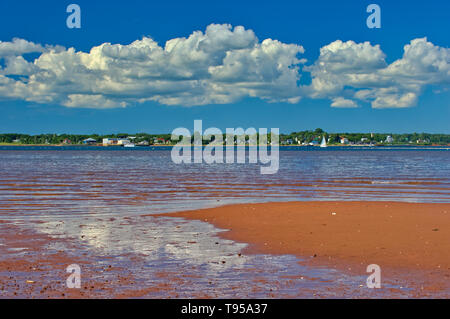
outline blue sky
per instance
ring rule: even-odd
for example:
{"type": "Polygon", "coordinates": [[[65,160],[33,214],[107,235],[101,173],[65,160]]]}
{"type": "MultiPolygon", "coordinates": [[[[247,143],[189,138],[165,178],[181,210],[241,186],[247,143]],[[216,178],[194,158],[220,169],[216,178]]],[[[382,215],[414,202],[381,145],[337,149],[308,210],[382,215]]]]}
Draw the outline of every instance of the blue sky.
{"type": "MultiPolygon", "coordinates": [[[[259,41],[269,38],[285,44],[295,44],[305,48],[298,58],[308,60],[301,66],[299,86],[311,86],[312,73],[302,70],[303,66],[310,66],[319,60],[320,49],[337,40],[354,42],[353,49],[359,50],[356,44],[369,41],[371,46],[379,44],[387,66],[402,58],[405,46],[415,39],[426,37],[432,54],[440,52],[444,70],[448,70],[448,39],[450,3],[438,0],[422,1],[360,1],[167,1],[155,3],[148,1],[74,1],[70,2],[58,1],[17,1],[0,3],[0,41],[7,42],[17,37],[36,44],[73,47],[78,51],[89,52],[91,48],[106,43],[127,45],[144,37],[150,37],[162,47],[170,39],[189,36],[195,31],[205,31],[210,24],[240,26],[252,31],[259,41]],[[66,28],[66,8],[71,2],[81,6],[82,28],[78,30],[66,28]],[[368,29],[366,8],[371,2],[381,6],[382,29],[368,29]]],[[[351,132],[360,131],[383,132],[435,132],[450,133],[450,93],[444,72],[428,74],[420,79],[411,74],[415,84],[421,82],[419,90],[398,82],[400,71],[385,81],[384,91],[389,89],[392,82],[399,94],[385,93],[372,84],[372,100],[357,99],[355,93],[368,85],[360,86],[343,82],[340,91],[326,92],[321,87],[299,93],[300,101],[286,100],[297,96],[296,88],[287,92],[277,93],[284,87],[282,82],[255,95],[243,93],[235,97],[232,88],[227,101],[218,103],[213,99],[187,106],[175,99],[127,103],[127,107],[114,107],[114,103],[123,101],[122,93],[108,96],[114,101],[109,109],[87,108],[79,101],[62,102],[61,91],[56,92],[59,97],[43,103],[43,95],[26,99],[17,94],[13,97],[0,96],[0,132],[47,133],[171,132],[176,127],[192,128],[194,119],[203,119],[205,127],[279,127],[283,133],[320,127],[327,131],[351,132]],[[377,98],[383,102],[395,100],[392,107],[374,107],[370,104],[377,98]],[[333,100],[358,105],[358,107],[330,107],[333,100]],[[418,98],[403,103],[402,96],[410,98],[412,94],[418,98]]],[[[42,53],[22,55],[30,63],[42,53]]],[[[335,57],[323,59],[332,68],[335,57]]],[[[139,97],[149,97],[147,92],[139,91],[139,97]]],[[[319,80],[323,70],[315,68],[319,80]]],[[[17,81],[19,76],[12,74],[8,77],[17,81]]],[[[190,91],[188,95],[195,100],[197,96],[190,91]]],[[[373,73],[364,66],[367,75],[373,73]]],[[[378,50],[372,49],[373,55],[377,55],[378,50]]],[[[0,63],[5,68],[5,58],[0,63]]],[[[341,79],[340,74],[336,73],[336,79],[341,79]]],[[[420,65],[426,69],[431,67],[420,65]]],[[[348,63],[353,63],[350,57],[348,63]]]]}

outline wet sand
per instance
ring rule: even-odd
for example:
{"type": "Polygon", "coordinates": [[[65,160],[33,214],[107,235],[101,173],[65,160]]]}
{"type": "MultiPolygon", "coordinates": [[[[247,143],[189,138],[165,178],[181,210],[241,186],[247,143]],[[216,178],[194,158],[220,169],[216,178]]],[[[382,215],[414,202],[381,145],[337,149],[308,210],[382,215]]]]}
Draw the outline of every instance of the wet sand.
{"type": "Polygon", "coordinates": [[[133,275],[123,269],[113,268],[107,258],[93,256],[72,238],[58,238],[17,225],[8,221],[0,220],[0,231],[2,235],[0,246],[0,299],[7,298],[47,299],[86,298],[96,298],[121,297],[121,287],[130,285],[134,283],[133,275]],[[76,262],[83,270],[83,277],[88,277],[89,281],[83,282],[80,289],[67,289],[66,280],[70,274],[65,271],[66,267],[76,262]]]}
{"type": "Polygon", "coordinates": [[[0,221],[0,298],[220,298],[224,294],[247,297],[258,296],[268,298],[361,298],[450,297],[450,242],[449,238],[450,204],[413,204],[389,202],[281,202],[279,203],[242,204],[168,214],[127,217],[82,219],[79,224],[70,219],[70,227],[83,231],[68,232],[67,221],[55,222],[24,222],[0,221]],[[233,262],[263,255],[267,256],[274,263],[273,255],[296,255],[291,262],[310,268],[290,268],[291,272],[285,272],[289,266],[285,263],[275,267],[268,277],[256,265],[245,270],[244,264],[234,266],[233,262]],[[149,256],[159,249],[154,240],[157,228],[168,238],[163,246],[180,253],[183,258],[198,262],[159,268],[149,256]],[[68,289],[64,283],[68,275],[64,269],[71,263],[78,263],[83,269],[82,289],[68,289]],[[382,290],[365,289],[366,266],[374,263],[382,267],[382,290]],[[142,252],[129,250],[100,250],[86,243],[99,243],[110,247],[127,244],[131,240],[143,248],[142,252]],[[240,270],[239,278],[246,278],[247,285],[241,286],[234,282],[219,284],[219,279],[240,270]],[[208,233],[213,230],[204,227],[209,223],[225,231],[201,240],[198,231],[208,233]],[[229,239],[239,243],[250,243],[246,248],[232,248],[234,244],[221,241],[229,239]],[[186,228],[190,222],[206,223],[195,230],[186,228]],[[346,282],[345,275],[362,277],[355,282],[346,282]],[[337,269],[338,273],[329,277],[325,276],[327,269],[337,269]],[[203,265],[212,265],[212,273],[206,273],[203,265]],[[111,231],[107,236],[102,232],[103,226],[111,231]],[[291,284],[294,290],[280,292],[291,284]],[[326,269],[321,274],[310,269],[326,269]],[[208,248],[217,251],[216,255],[207,252],[208,248]],[[123,235],[129,233],[136,234],[128,239],[123,235]],[[100,235],[108,240],[102,243],[100,235]],[[218,270],[219,278],[214,275],[218,270]]]}
{"type": "Polygon", "coordinates": [[[445,291],[450,294],[450,204],[383,202],[295,202],[230,205],[211,209],[204,209],[170,214],[170,216],[206,221],[219,228],[229,230],[220,235],[226,238],[250,244],[246,253],[291,254],[300,257],[307,263],[315,265],[327,265],[334,268],[359,274],[365,274],[367,265],[376,263],[381,267],[383,275],[398,280],[423,291],[445,291]]]}

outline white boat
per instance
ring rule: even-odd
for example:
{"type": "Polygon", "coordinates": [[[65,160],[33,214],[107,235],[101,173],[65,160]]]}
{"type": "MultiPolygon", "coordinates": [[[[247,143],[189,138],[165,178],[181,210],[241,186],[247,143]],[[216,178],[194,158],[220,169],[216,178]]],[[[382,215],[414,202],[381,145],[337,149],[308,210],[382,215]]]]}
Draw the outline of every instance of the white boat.
{"type": "Polygon", "coordinates": [[[321,147],[327,147],[327,145],[326,140],[324,135],[321,143],[320,146],[321,147]]]}
{"type": "Polygon", "coordinates": [[[135,144],[131,143],[127,143],[129,144],[124,144],[124,147],[132,148],[135,147],[135,144]]]}

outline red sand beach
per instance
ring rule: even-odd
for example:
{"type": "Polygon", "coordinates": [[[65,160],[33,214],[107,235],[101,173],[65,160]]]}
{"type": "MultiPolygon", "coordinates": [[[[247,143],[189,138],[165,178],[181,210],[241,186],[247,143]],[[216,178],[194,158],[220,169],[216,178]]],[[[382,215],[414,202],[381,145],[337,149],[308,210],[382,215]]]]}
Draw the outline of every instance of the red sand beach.
{"type": "MultiPolygon", "coordinates": [[[[450,285],[450,234],[450,204],[431,204],[388,202],[282,202],[278,203],[242,204],[168,214],[136,217],[130,226],[140,223],[143,227],[161,218],[181,217],[187,220],[201,220],[230,231],[218,233],[220,237],[250,244],[241,254],[248,255],[260,254],[283,255],[287,254],[299,256],[299,263],[307,266],[333,268],[347,274],[367,277],[366,268],[368,264],[378,264],[382,270],[382,283],[389,281],[400,287],[405,286],[412,290],[406,296],[419,297],[449,297],[450,285]]],[[[6,221],[0,222],[2,237],[0,271],[0,292],[2,297],[62,298],[141,298],[155,298],[159,297],[179,298],[180,284],[191,285],[197,281],[181,268],[175,273],[167,272],[163,269],[156,273],[158,282],[150,284],[137,279],[141,275],[149,279],[153,276],[142,268],[137,274],[114,263],[117,257],[105,255],[97,256],[80,243],[80,239],[55,237],[30,231],[6,221]],[[65,287],[66,272],[65,267],[75,261],[83,267],[83,286],[81,290],[70,290],[65,287]],[[49,250],[49,245],[56,245],[61,250],[49,250]],[[26,254],[21,257],[17,253],[18,247],[26,254]]],[[[406,297],[400,288],[388,288],[382,291],[383,297],[406,297]]],[[[220,293],[202,293],[200,289],[190,297],[203,298],[220,298],[220,293]]],[[[125,253],[128,265],[140,264],[142,256],[125,253]]],[[[298,297],[321,296],[313,289],[305,288],[298,292],[298,297]]],[[[330,283],[333,295],[351,297],[343,294],[341,283],[330,283]]],[[[285,284],[276,281],[274,276],[274,282],[266,283],[269,287],[278,288],[285,284]]],[[[261,284],[256,273],[253,281],[248,281],[247,286],[261,284]]],[[[269,298],[284,298],[281,294],[267,293],[269,298]]],[[[125,223],[127,217],[119,219],[120,225],[125,223]]],[[[372,297],[368,291],[361,297],[372,297]]]]}
{"type": "Polygon", "coordinates": [[[421,290],[447,290],[450,286],[450,204],[435,204],[388,202],[295,202],[229,205],[217,208],[190,211],[171,214],[173,216],[206,221],[220,228],[230,230],[221,235],[227,238],[250,244],[247,253],[291,254],[299,256],[316,265],[324,264],[347,271],[364,274],[368,264],[377,264],[381,266],[383,274],[392,277],[414,277],[411,272],[417,272],[418,279],[409,278],[411,285],[419,285],[421,290]]]}

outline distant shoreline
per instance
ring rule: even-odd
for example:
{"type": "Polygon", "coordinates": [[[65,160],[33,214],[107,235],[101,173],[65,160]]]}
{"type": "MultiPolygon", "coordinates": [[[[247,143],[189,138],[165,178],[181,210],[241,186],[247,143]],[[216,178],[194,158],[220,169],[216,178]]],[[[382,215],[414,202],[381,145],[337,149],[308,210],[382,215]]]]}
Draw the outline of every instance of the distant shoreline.
{"type": "MultiPolygon", "coordinates": [[[[278,141],[280,146],[317,146],[325,144],[329,146],[378,146],[395,145],[404,146],[408,145],[421,146],[450,146],[450,134],[432,133],[359,133],[340,132],[328,133],[319,128],[313,131],[310,130],[277,134],[270,133],[267,137],[268,143],[278,141]]],[[[185,143],[194,143],[195,136],[180,141],[180,136],[173,137],[172,134],[158,134],[138,133],[131,135],[125,132],[120,134],[108,134],[104,135],[94,134],[44,134],[32,135],[17,133],[0,133],[0,145],[39,146],[92,145],[102,145],[106,139],[106,144],[116,145],[127,144],[134,144],[137,146],[162,146],[178,144],[178,142],[185,143]]],[[[223,134],[219,144],[226,142],[242,144],[244,137],[235,132],[232,140],[227,134],[223,134]]],[[[252,133],[244,132],[246,142],[251,141],[262,141],[257,133],[252,133]]],[[[204,144],[210,143],[212,137],[202,135],[202,139],[204,144]]],[[[217,140],[215,136],[213,140],[217,140]]]]}
{"type": "MultiPolygon", "coordinates": [[[[327,148],[339,147],[358,148],[369,148],[392,147],[418,147],[437,148],[441,148],[450,147],[450,144],[444,145],[411,144],[380,144],[376,145],[354,144],[334,144],[332,145],[327,145],[327,148]]],[[[63,144],[65,145],[57,144],[28,144],[6,143],[0,143],[0,147],[2,146],[21,147],[52,147],[56,148],[79,147],[104,147],[105,149],[110,148],[123,148],[123,145],[115,145],[105,146],[101,144],[84,145],[82,144],[63,144]]],[[[277,145],[281,148],[289,147],[302,148],[322,148],[318,145],[277,145]]],[[[166,145],[136,145],[135,148],[165,147],[172,147],[176,144],[168,144],[166,145]]],[[[233,145],[239,147],[246,146],[248,147],[250,145],[233,145]]],[[[181,146],[188,146],[195,147],[192,143],[191,145],[178,145],[181,146]]],[[[227,147],[227,144],[222,146],[227,147]]],[[[209,145],[202,145],[203,147],[209,145]]],[[[270,145],[263,145],[266,146],[272,146],[270,145]]]]}

